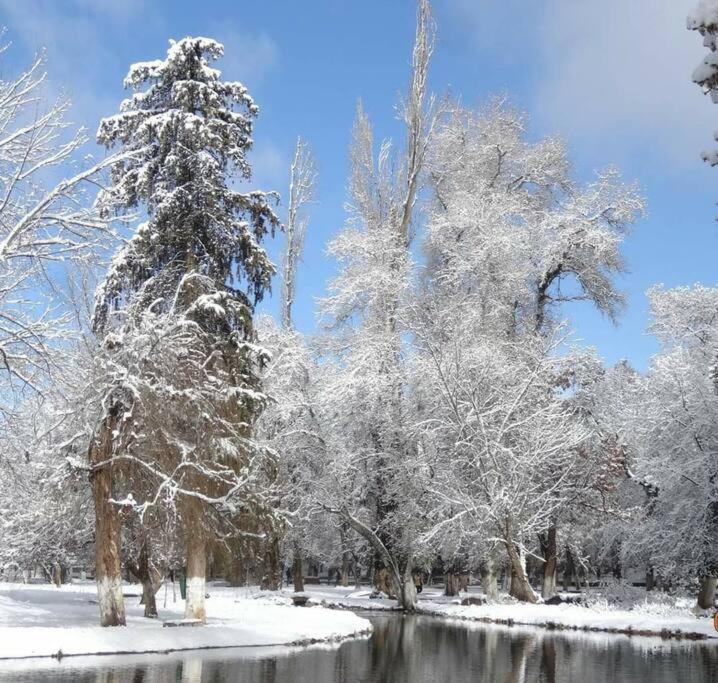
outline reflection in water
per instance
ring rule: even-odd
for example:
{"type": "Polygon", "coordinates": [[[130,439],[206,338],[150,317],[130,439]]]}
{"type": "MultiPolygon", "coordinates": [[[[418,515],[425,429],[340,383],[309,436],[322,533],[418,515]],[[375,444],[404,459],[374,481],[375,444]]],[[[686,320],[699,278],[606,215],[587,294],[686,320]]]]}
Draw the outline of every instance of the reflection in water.
{"type": "Polygon", "coordinates": [[[351,641],[336,647],[317,647],[306,649],[263,649],[259,651],[237,649],[106,659],[102,658],[68,659],[54,665],[44,661],[34,670],[5,670],[0,662],[0,681],[57,681],[81,683],[218,683],[227,681],[266,683],[312,682],[415,683],[486,681],[506,683],[552,683],[620,681],[643,683],[707,682],[718,680],[718,645],[592,634],[558,634],[544,631],[449,622],[425,617],[407,617],[396,614],[372,615],[375,630],[371,639],[351,641]]]}

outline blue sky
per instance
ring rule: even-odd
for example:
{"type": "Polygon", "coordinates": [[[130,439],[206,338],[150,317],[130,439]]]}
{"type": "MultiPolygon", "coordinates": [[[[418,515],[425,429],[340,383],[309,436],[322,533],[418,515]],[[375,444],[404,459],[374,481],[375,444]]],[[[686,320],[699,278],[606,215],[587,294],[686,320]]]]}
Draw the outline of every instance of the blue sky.
{"type": "MultiPolygon", "coordinates": [[[[542,0],[433,0],[439,34],[431,78],[433,90],[460,96],[466,105],[479,105],[489,94],[504,93],[532,117],[531,137],[559,133],[567,139],[578,178],[589,179],[592,171],[615,163],[627,179],[639,181],[648,202],[648,214],[625,244],[630,273],[619,282],[630,301],[617,328],[582,304],[568,309],[578,336],[611,363],[624,357],[643,370],[656,347],[644,331],[648,320],[645,291],[650,285],[716,284],[718,172],[701,164],[700,151],[711,146],[718,110],[690,81],[691,71],[704,55],[699,36],[685,30],[685,17],[696,0],[542,0]]],[[[313,206],[304,263],[299,276],[297,324],[308,333],[316,328],[314,298],[321,296],[335,266],[323,255],[327,239],[343,225],[348,148],[356,101],[361,97],[379,136],[402,136],[393,112],[398,94],[407,86],[415,7],[413,0],[204,0],[0,0],[0,20],[13,44],[2,64],[2,74],[11,74],[39,48],[46,47],[52,88],[66,90],[74,100],[72,119],[94,131],[100,117],[114,113],[123,95],[122,80],[131,62],[163,57],[168,39],[192,35],[208,35],[225,43],[226,57],[220,65],[228,78],[244,81],[260,107],[253,156],[255,185],[285,193],[289,161],[297,134],[310,142],[317,158],[320,175],[318,203],[313,206]]]]}

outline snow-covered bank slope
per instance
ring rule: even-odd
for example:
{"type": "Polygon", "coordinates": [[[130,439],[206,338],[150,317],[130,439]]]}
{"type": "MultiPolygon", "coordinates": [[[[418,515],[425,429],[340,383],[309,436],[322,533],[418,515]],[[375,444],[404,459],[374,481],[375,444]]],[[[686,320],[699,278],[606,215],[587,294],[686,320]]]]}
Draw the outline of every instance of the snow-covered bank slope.
{"type": "MultiPolygon", "coordinates": [[[[418,610],[423,613],[449,618],[505,624],[529,625],[555,629],[575,629],[625,633],[636,635],[658,635],[666,637],[685,637],[718,639],[718,634],[710,617],[695,617],[691,610],[694,600],[678,598],[663,602],[638,601],[629,608],[612,605],[605,601],[596,600],[589,606],[568,604],[554,605],[517,603],[504,596],[504,601],[496,604],[461,606],[457,598],[446,598],[437,588],[428,588],[419,597],[418,610]]],[[[317,603],[351,609],[396,609],[396,601],[384,599],[369,599],[370,591],[328,586],[310,586],[306,591],[317,603]]],[[[481,595],[473,587],[468,595],[481,595]]]]}
{"type": "Polygon", "coordinates": [[[451,618],[500,623],[532,625],[555,629],[574,629],[623,633],[638,635],[660,635],[665,637],[718,638],[718,634],[713,625],[713,620],[708,618],[698,618],[686,612],[678,612],[671,614],[658,614],[638,609],[630,610],[611,608],[584,607],[577,605],[565,604],[561,605],[497,604],[467,606],[439,604],[428,602],[420,605],[420,609],[425,613],[451,618]]]}
{"type": "Polygon", "coordinates": [[[136,596],[126,598],[128,627],[102,628],[98,626],[98,610],[91,586],[64,586],[59,589],[49,586],[29,586],[0,584],[0,659],[6,658],[69,655],[149,652],[201,648],[264,646],[321,641],[334,641],[370,632],[371,626],[368,621],[348,611],[331,610],[320,607],[293,607],[288,600],[260,594],[254,598],[246,590],[212,587],[207,603],[209,619],[205,627],[162,627],[162,620],[181,617],[185,604],[179,598],[173,603],[170,595],[167,606],[163,609],[163,595],[158,595],[159,620],[144,619],[136,596]]]}

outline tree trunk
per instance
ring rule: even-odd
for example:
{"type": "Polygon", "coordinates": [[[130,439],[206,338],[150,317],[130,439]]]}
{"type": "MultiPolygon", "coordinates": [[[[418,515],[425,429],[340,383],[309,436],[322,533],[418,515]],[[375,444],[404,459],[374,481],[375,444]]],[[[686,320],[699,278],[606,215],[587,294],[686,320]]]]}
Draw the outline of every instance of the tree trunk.
{"type": "Polygon", "coordinates": [[[207,560],[206,533],[203,522],[205,512],[202,504],[197,498],[191,498],[185,501],[184,520],[185,525],[186,561],[187,570],[186,577],[185,619],[198,619],[206,624],[206,609],[205,605],[207,560]]]}
{"type": "Polygon", "coordinates": [[[147,578],[142,580],[142,589],[143,587],[142,601],[144,605],[144,617],[149,618],[157,618],[158,616],[156,601],[156,595],[155,586],[151,579],[147,578]]]}
{"type": "Polygon", "coordinates": [[[445,574],[445,595],[450,597],[457,596],[460,592],[465,582],[464,575],[453,572],[455,571],[450,571],[445,574]]]}
{"type": "Polygon", "coordinates": [[[452,571],[447,571],[444,576],[444,582],[445,586],[444,595],[448,597],[452,597],[456,595],[456,588],[454,579],[454,575],[452,571]]]}
{"type": "Polygon", "coordinates": [[[653,567],[648,567],[646,571],[646,591],[653,591],[655,584],[655,576],[653,567]]]}
{"type": "Polygon", "coordinates": [[[121,519],[118,507],[109,501],[113,498],[113,465],[109,461],[112,456],[112,435],[116,425],[116,418],[108,416],[100,429],[99,438],[94,438],[90,446],[88,454],[91,468],[90,481],[95,511],[95,569],[101,626],[124,626],[126,622],[123,598],[120,554],[121,544],[121,519]],[[105,465],[97,466],[105,461],[105,465]]]}
{"type": "Polygon", "coordinates": [[[147,618],[157,618],[158,615],[156,603],[156,592],[158,588],[153,580],[150,562],[148,542],[142,530],[142,537],[137,565],[132,567],[127,566],[137,579],[141,582],[143,591],[140,604],[144,605],[144,616],[147,618]]]}
{"type": "Polygon", "coordinates": [[[295,592],[304,592],[304,587],[303,562],[300,548],[298,542],[294,546],[294,549],[292,571],[293,584],[295,592]]]}
{"type": "Polygon", "coordinates": [[[278,591],[281,586],[281,572],[280,563],[279,540],[275,534],[272,534],[267,547],[264,558],[264,563],[262,580],[260,586],[262,590],[278,591]]]}
{"type": "Polygon", "coordinates": [[[706,576],[701,581],[700,587],[697,599],[697,606],[701,609],[711,609],[714,607],[716,587],[716,576],[706,576]]]}
{"type": "Polygon", "coordinates": [[[375,566],[374,575],[374,584],[375,590],[385,593],[388,597],[395,597],[392,583],[393,584],[390,570],[385,566],[375,566]]]}
{"type": "Polygon", "coordinates": [[[567,545],[566,550],[566,560],[564,564],[563,579],[563,588],[564,592],[568,592],[570,583],[572,576],[576,582],[576,566],[571,552],[567,545]]]}
{"type": "Polygon", "coordinates": [[[206,591],[206,544],[202,533],[188,535],[187,542],[187,572],[185,618],[190,619],[198,619],[206,623],[205,595],[206,591]]]}
{"type": "Polygon", "coordinates": [[[357,559],[356,555],[354,555],[354,559],[352,569],[354,575],[355,585],[356,590],[359,590],[361,587],[361,566],[357,559]]]}
{"type": "Polygon", "coordinates": [[[374,531],[365,524],[351,515],[345,506],[338,511],[349,525],[353,529],[370,543],[374,551],[384,564],[380,569],[375,566],[374,579],[376,583],[380,571],[385,570],[387,574],[383,581],[395,585],[395,596],[398,600],[401,607],[411,609],[415,603],[416,592],[411,575],[411,560],[407,560],[404,580],[394,558],[374,531]],[[408,608],[405,599],[411,599],[412,591],[414,603],[408,608]],[[411,589],[406,589],[406,575],[412,584],[411,589]]]}
{"type": "Polygon", "coordinates": [[[510,591],[510,595],[520,601],[525,602],[536,603],[538,599],[529,582],[519,553],[513,542],[509,536],[505,544],[509,559],[512,573],[510,591]]]}
{"type": "Polygon", "coordinates": [[[345,550],[342,554],[342,560],[340,580],[341,586],[346,587],[349,585],[349,572],[350,555],[349,551],[345,550]]]}
{"type": "Polygon", "coordinates": [[[62,584],[62,570],[61,566],[59,562],[55,562],[53,566],[53,581],[58,589],[62,584]]]}
{"type": "Polygon", "coordinates": [[[417,592],[410,566],[409,563],[404,573],[403,582],[401,588],[401,606],[406,610],[412,612],[415,610],[417,602],[417,592]]]}
{"type": "Polygon", "coordinates": [[[496,561],[493,556],[489,556],[482,565],[481,572],[482,588],[483,586],[484,593],[488,601],[497,601],[499,596],[496,567],[496,561]]]}
{"type": "Polygon", "coordinates": [[[540,543],[544,560],[541,597],[547,599],[556,594],[557,556],[557,530],[555,525],[551,525],[546,534],[540,536],[540,543]]]}

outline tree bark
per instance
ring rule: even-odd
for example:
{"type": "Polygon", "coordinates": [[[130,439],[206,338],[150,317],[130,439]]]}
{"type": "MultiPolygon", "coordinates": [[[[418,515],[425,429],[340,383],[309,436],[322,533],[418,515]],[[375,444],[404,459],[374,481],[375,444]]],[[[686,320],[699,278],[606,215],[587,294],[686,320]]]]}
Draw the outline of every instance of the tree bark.
{"type": "Polygon", "coordinates": [[[648,567],[646,571],[646,591],[653,591],[655,584],[655,575],[653,567],[648,567]]]}
{"type": "Polygon", "coordinates": [[[144,605],[144,616],[147,618],[157,618],[156,593],[159,587],[153,579],[150,558],[149,545],[143,529],[142,533],[141,542],[137,564],[134,567],[128,564],[128,568],[135,578],[141,582],[143,591],[140,604],[144,605]]]}
{"type": "Polygon", "coordinates": [[[353,553],[353,562],[352,569],[354,576],[355,583],[355,587],[358,591],[361,586],[361,565],[358,561],[356,554],[353,553]]]}
{"type": "Polygon", "coordinates": [[[123,596],[120,554],[121,542],[121,519],[118,507],[109,501],[113,498],[113,467],[110,461],[112,454],[112,437],[116,424],[116,418],[110,414],[101,425],[99,436],[93,439],[89,448],[88,457],[91,468],[90,479],[95,511],[95,569],[101,626],[124,626],[126,622],[123,596]]]}
{"type": "Polygon", "coordinates": [[[62,570],[61,566],[59,562],[55,562],[53,566],[53,581],[58,589],[62,584],[62,570]]]}
{"type": "Polygon", "coordinates": [[[405,570],[401,590],[401,604],[404,609],[411,612],[415,610],[417,602],[417,592],[409,561],[405,570]]]}
{"type": "Polygon", "coordinates": [[[710,609],[714,608],[716,587],[716,576],[706,576],[701,581],[699,592],[697,598],[697,606],[701,609],[710,609]]]}
{"type": "Polygon", "coordinates": [[[537,603],[538,599],[529,582],[522,562],[518,551],[511,538],[511,534],[507,534],[507,538],[505,545],[509,558],[512,575],[511,580],[510,595],[523,602],[537,603]]]}
{"type": "Polygon", "coordinates": [[[295,544],[294,549],[292,570],[292,574],[294,589],[295,592],[304,592],[304,587],[303,562],[302,559],[301,551],[299,544],[295,544]]]}
{"type": "Polygon", "coordinates": [[[450,597],[455,597],[458,593],[458,578],[453,571],[450,571],[445,574],[445,596],[450,597]]]}
{"type": "Polygon", "coordinates": [[[542,534],[539,539],[544,559],[543,575],[542,582],[542,598],[546,599],[551,597],[556,594],[557,562],[557,530],[555,525],[551,525],[546,534],[542,534]]]}
{"type": "Polygon", "coordinates": [[[184,518],[185,527],[186,561],[187,570],[186,583],[185,619],[198,619],[206,624],[206,609],[205,605],[207,560],[206,533],[203,522],[205,512],[202,504],[197,498],[190,498],[185,501],[184,518]]]}
{"type": "Polygon", "coordinates": [[[374,586],[375,590],[382,592],[389,597],[396,597],[390,570],[386,566],[381,565],[375,566],[374,575],[374,586]]]}
{"type": "Polygon", "coordinates": [[[260,589],[265,590],[278,591],[281,586],[281,572],[280,561],[279,540],[276,534],[272,534],[271,538],[269,539],[264,558],[263,574],[260,589]]]}
{"type": "Polygon", "coordinates": [[[206,591],[206,543],[202,533],[188,534],[186,545],[187,559],[187,577],[186,590],[185,619],[198,619],[206,623],[205,595],[206,591]]]}
{"type": "Polygon", "coordinates": [[[342,562],[341,569],[340,582],[342,587],[347,587],[349,584],[349,572],[350,554],[348,550],[344,550],[342,554],[342,562]]]}
{"type": "Polygon", "coordinates": [[[482,587],[488,601],[497,601],[499,596],[496,567],[496,561],[493,556],[489,556],[482,565],[481,572],[482,587]]]}

